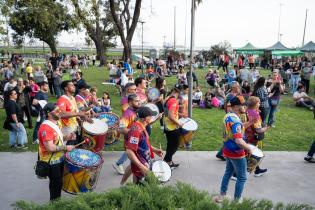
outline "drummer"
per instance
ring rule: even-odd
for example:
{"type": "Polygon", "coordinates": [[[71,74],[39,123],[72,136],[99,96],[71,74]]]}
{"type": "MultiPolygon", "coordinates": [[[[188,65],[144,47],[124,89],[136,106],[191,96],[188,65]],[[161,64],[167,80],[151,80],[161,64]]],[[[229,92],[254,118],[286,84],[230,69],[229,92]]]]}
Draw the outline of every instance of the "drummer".
{"type": "Polygon", "coordinates": [[[245,104],[245,99],[241,96],[236,96],[230,100],[231,110],[230,112],[226,114],[223,121],[225,129],[224,134],[224,139],[223,154],[226,159],[226,167],[224,175],[221,184],[220,195],[215,198],[215,201],[219,203],[223,201],[226,195],[228,188],[229,181],[233,173],[236,172],[237,178],[234,195],[234,199],[237,200],[241,199],[242,194],[245,183],[247,179],[247,160],[245,156],[245,149],[251,154],[251,150],[248,144],[244,140],[244,127],[239,117],[240,111],[245,104]]]}
{"type": "Polygon", "coordinates": [[[127,135],[125,142],[126,152],[131,162],[131,168],[133,175],[133,179],[134,183],[138,183],[147,175],[150,170],[150,166],[153,158],[154,158],[154,153],[161,157],[163,156],[163,151],[154,147],[150,146],[149,136],[145,128],[151,121],[151,117],[156,115],[157,113],[152,111],[149,107],[140,107],[137,111],[137,120],[132,123],[127,135]]]}
{"type": "Polygon", "coordinates": [[[61,82],[61,87],[63,90],[65,94],[60,97],[57,101],[57,105],[61,111],[60,117],[61,129],[63,135],[67,136],[73,133],[73,139],[71,140],[78,140],[69,142],[71,144],[76,144],[79,142],[79,138],[77,138],[79,129],[78,120],[77,122],[77,117],[81,117],[85,120],[89,120],[88,117],[88,113],[87,113],[83,111],[79,112],[75,99],[73,95],[75,92],[75,87],[72,81],[68,80],[61,82]]]}
{"type": "MultiPolygon", "coordinates": [[[[252,96],[248,99],[247,106],[248,106],[247,113],[248,118],[252,121],[254,121],[253,125],[250,126],[246,128],[245,133],[247,142],[257,147],[258,141],[262,141],[264,137],[264,133],[271,127],[269,126],[262,127],[262,120],[259,113],[260,113],[259,109],[260,103],[260,99],[257,97],[252,96]]],[[[255,170],[254,176],[257,177],[261,176],[267,172],[267,169],[261,169],[258,164],[255,170]]]]}
{"type": "Polygon", "coordinates": [[[63,171],[63,156],[66,151],[70,151],[75,147],[71,145],[65,145],[63,140],[70,140],[72,136],[63,136],[59,127],[57,123],[60,118],[60,111],[56,104],[49,103],[44,106],[43,111],[47,119],[40,125],[38,133],[39,145],[39,159],[49,163],[49,182],[50,200],[55,200],[61,196],[62,183],[63,171]]]}
{"type": "MultiPolygon", "coordinates": [[[[129,106],[127,109],[123,114],[120,120],[119,128],[119,132],[124,135],[124,139],[126,140],[127,136],[127,134],[132,123],[136,118],[136,111],[140,106],[140,101],[137,95],[136,94],[132,94],[128,96],[128,102],[129,106]]],[[[121,184],[122,186],[131,174],[130,166],[128,172],[128,167],[125,172],[123,166],[124,162],[128,159],[126,152],[124,152],[117,161],[113,165],[114,169],[116,170],[118,174],[125,175],[122,179],[121,184]]]]}
{"type": "Polygon", "coordinates": [[[128,98],[129,95],[137,93],[136,92],[136,87],[135,83],[127,83],[124,90],[124,95],[121,100],[122,113],[124,113],[127,109],[129,107],[128,98]]]}
{"type": "Polygon", "coordinates": [[[144,78],[140,77],[138,77],[138,79],[137,77],[135,81],[136,89],[136,95],[139,97],[141,105],[145,105],[148,101],[147,95],[146,94],[147,82],[144,78]]]}
{"type": "Polygon", "coordinates": [[[175,164],[172,159],[173,156],[176,152],[178,148],[179,144],[179,139],[180,133],[179,128],[181,128],[183,124],[178,121],[179,115],[178,111],[179,109],[179,105],[177,100],[179,96],[180,92],[180,85],[176,84],[174,88],[172,90],[170,95],[167,99],[164,106],[164,115],[165,113],[164,120],[164,132],[166,136],[167,140],[167,146],[166,153],[164,159],[164,161],[168,163],[171,169],[177,168],[180,164],[175,164]]]}
{"type": "Polygon", "coordinates": [[[81,111],[85,111],[89,109],[89,100],[88,98],[90,94],[89,90],[90,86],[85,83],[81,83],[83,84],[78,85],[78,87],[77,87],[79,91],[77,95],[76,94],[75,99],[77,106],[78,110],[81,111]]]}
{"type": "MultiPolygon", "coordinates": [[[[181,93],[179,97],[179,118],[187,118],[188,116],[188,97],[189,87],[188,85],[184,85],[183,84],[181,93]]],[[[184,144],[185,149],[191,149],[192,145],[192,141],[185,143],[185,146],[184,144]]]]}

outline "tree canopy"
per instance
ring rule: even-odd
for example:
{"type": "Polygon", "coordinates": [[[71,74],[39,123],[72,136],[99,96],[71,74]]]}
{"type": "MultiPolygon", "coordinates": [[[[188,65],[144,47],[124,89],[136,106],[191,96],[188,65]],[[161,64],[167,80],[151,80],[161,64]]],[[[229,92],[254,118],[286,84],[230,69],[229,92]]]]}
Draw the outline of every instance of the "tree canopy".
{"type": "Polygon", "coordinates": [[[57,49],[56,47],[58,34],[63,31],[69,31],[74,25],[71,15],[68,14],[68,9],[62,4],[54,0],[21,0],[17,1],[13,0],[6,0],[6,4],[9,8],[9,18],[10,16],[9,24],[11,28],[15,31],[13,37],[13,38],[17,39],[21,39],[25,36],[32,38],[37,38],[47,43],[50,48],[52,52],[56,53],[57,49]]]}

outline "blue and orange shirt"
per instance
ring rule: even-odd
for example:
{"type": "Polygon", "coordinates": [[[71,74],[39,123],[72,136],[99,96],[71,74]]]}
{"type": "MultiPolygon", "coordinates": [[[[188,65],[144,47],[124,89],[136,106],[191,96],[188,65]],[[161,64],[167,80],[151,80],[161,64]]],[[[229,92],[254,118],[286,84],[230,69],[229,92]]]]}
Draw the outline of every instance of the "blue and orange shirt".
{"type": "Polygon", "coordinates": [[[245,157],[245,153],[244,149],[239,146],[236,142],[235,139],[241,138],[244,139],[244,127],[242,123],[240,118],[234,113],[232,112],[228,112],[224,117],[223,124],[224,122],[224,137],[223,135],[224,141],[223,154],[225,157],[238,159],[239,158],[245,157]]]}

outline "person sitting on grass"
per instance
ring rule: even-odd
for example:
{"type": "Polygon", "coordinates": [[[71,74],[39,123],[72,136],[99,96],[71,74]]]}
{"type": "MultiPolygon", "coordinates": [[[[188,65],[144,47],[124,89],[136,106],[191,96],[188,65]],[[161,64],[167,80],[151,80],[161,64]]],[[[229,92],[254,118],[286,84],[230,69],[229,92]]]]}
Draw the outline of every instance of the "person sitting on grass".
{"type": "Polygon", "coordinates": [[[315,102],[314,104],[314,99],[313,99],[305,93],[305,90],[303,85],[299,85],[296,92],[294,92],[293,97],[293,99],[296,104],[296,106],[301,107],[305,107],[311,109],[309,110],[314,110],[315,102]]]}
{"type": "Polygon", "coordinates": [[[193,97],[192,102],[194,107],[199,107],[200,103],[200,102],[202,99],[202,95],[203,95],[201,91],[199,86],[198,85],[196,89],[193,93],[193,97]]]}

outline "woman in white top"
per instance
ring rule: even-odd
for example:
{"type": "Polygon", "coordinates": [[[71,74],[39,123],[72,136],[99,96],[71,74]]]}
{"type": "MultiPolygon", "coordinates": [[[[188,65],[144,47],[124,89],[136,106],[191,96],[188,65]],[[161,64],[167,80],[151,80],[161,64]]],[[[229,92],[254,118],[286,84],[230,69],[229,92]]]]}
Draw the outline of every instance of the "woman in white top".
{"type": "Polygon", "coordinates": [[[192,99],[193,105],[198,105],[199,107],[200,102],[202,99],[202,95],[203,95],[201,91],[199,86],[198,85],[196,89],[193,93],[193,97],[192,99]]]}

